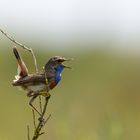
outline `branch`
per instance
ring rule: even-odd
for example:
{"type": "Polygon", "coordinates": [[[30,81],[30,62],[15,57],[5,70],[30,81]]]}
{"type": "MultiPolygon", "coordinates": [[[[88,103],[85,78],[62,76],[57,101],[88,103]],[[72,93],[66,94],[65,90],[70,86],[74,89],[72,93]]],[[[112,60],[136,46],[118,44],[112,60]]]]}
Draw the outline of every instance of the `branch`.
{"type": "Polygon", "coordinates": [[[28,136],[28,140],[30,140],[30,135],[29,124],[27,127],[28,134],[27,132],[28,136]]]}
{"type": "Polygon", "coordinates": [[[29,48],[17,41],[11,37],[5,32],[1,29],[0,28],[1,33],[5,35],[8,39],[17,45],[30,52],[32,55],[34,62],[36,72],[38,72],[38,70],[36,58],[32,49],[33,48],[29,48]]]}
{"type": "Polygon", "coordinates": [[[36,119],[34,110],[32,108],[33,120],[35,130],[36,128],[36,120],[35,122],[36,119]]]}
{"type": "Polygon", "coordinates": [[[33,140],[37,140],[39,136],[40,136],[45,133],[40,131],[42,130],[42,129],[51,116],[50,114],[49,117],[45,120],[44,121],[44,116],[46,111],[47,105],[50,98],[50,94],[49,96],[45,98],[45,102],[43,110],[39,119],[37,120],[39,121],[35,131],[34,134],[34,135],[32,139],[33,140]]]}
{"type": "Polygon", "coordinates": [[[41,96],[39,96],[39,101],[40,111],[42,114],[42,100],[41,96]]]}
{"type": "MultiPolygon", "coordinates": [[[[43,107],[42,106],[42,101],[40,96],[39,95],[39,100],[41,115],[39,119],[38,120],[38,125],[36,125],[36,118],[34,110],[32,110],[33,118],[34,127],[35,129],[34,134],[32,140],[37,140],[39,136],[40,136],[46,132],[41,132],[42,129],[47,122],[51,116],[50,114],[45,121],[44,117],[46,112],[47,105],[50,98],[50,94],[49,93],[47,97],[45,97],[45,103],[43,107]]],[[[0,32],[5,35],[8,39],[17,45],[30,52],[31,53],[33,58],[36,71],[37,73],[38,71],[36,58],[32,49],[33,48],[29,48],[22,44],[17,41],[11,37],[5,32],[1,29],[0,28],[0,32]]],[[[27,132],[28,140],[30,140],[30,133],[29,124],[27,127],[28,134],[27,132]]]]}

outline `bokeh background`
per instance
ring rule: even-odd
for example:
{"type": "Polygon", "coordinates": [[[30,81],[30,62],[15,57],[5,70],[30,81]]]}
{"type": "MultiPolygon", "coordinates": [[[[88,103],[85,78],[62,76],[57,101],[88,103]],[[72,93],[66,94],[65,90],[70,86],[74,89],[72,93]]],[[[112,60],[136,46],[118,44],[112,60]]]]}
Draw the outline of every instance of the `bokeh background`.
{"type": "MultiPolygon", "coordinates": [[[[37,58],[38,66],[40,70],[51,56],[57,55],[74,58],[74,61],[66,63],[74,69],[70,70],[64,70],[61,83],[51,92],[52,96],[48,106],[48,113],[53,115],[43,130],[47,133],[39,139],[46,140],[48,139],[53,140],[127,140],[140,140],[140,52],[140,7],[140,2],[137,0],[80,0],[23,0],[4,0],[0,2],[0,28],[20,42],[33,49],[37,58]]],[[[28,104],[29,99],[26,96],[25,92],[19,90],[11,85],[13,79],[17,69],[17,65],[11,47],[16,46],[0,33],[0,120],[0,140],[23,140],[27,139],[27,125],[30,125],[31,135],[33,130],[33,122],[31,109],[28,104]]],[[[19,50],[31,74],[35,71],[33,61],[31,55],[20,47],[19,50]]]]}

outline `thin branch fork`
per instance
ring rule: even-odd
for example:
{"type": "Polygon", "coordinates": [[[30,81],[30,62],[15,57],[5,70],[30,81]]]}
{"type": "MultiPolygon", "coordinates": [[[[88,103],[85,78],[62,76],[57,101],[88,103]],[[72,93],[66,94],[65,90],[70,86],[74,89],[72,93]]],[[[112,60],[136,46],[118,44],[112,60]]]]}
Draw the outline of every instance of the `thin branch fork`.
{"type": "Polygon", "coordinates": [[[39,122],[35,130],[34,135],[32,139],[33,140],[37,140],[39,136],[40,136],[45,133],[40,131],[42,130],[42,129],[51,116],[51,113],[45,121],[44,118],[47,106],[48,102],[50,98],[50,94],[49,96],[45,98],[45,102],[43,110],[41,115],[39,119],[38,120],[39,122]]]}
{"type": "Polygon", "coordinates": [[[34,63],[36,72],[38,72],[38,70],[36,58],[34,53],[32,49],[33,48],[29,48],[22,44],[17,41],[11,37],[5,32],[1,29],[0,28],[0,32],[5,35],[8,39],[17,45],[30,52],[31,53],[34,60],[34,63]]]}
{"type": "MultiPolygon", "coordinates": [[[[50,94],[49,93],[48,97],[45,98],[45,103],[43,107],[42,104],[41,97],[39,97],[40,108],[41,114],[40,118],[38,120],[38,125],[36,125],[36,119],[34,110],[32,110],[33,115],[34,127],[35,129],[34,134],[32,140],[36,140],[43,134],[45,133],[40,131],[42,130],[42,129],[49,119],[50,119],[51,115],[51,114],[48,116],[46,120],[44,118],[48,102],[50,98],[50,94]]],[[[33,48],[29,48],[22,44],[17,41],[11,37],[5,32],[1,29],[0,28],[0,32],[5,35],[8,39],[17,45],[30,52],[31,53],[33,58],[36,71],[37,73],[38,71],[38,70],[36,58],[32,49],[33,48]]],[[[28,140],[31,140],[30,137],[30,133],[29,124],[27,127],[27,132],[28,140]]]]}

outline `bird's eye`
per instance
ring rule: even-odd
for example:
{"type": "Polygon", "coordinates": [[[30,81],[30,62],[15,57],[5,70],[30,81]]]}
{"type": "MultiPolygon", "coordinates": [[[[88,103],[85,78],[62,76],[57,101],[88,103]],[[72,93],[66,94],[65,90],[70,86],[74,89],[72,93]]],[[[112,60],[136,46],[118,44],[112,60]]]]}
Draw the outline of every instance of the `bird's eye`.
{"type": "Polygon", "coordinates": [[[61,62],[63,61],[60,59],[56,61],[61,62]]]}

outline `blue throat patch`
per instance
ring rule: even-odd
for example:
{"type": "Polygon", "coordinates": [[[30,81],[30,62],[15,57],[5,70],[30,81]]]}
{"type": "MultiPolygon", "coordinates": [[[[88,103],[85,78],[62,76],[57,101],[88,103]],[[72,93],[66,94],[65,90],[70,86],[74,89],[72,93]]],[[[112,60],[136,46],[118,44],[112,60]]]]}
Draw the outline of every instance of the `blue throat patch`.
{"type": "Polygon", "coordinates": [[[65,67],[61,64],[59,64],[56,69],[55,82],[58,83],[61,79],[61,74],[64,68],[65,67]]]}

